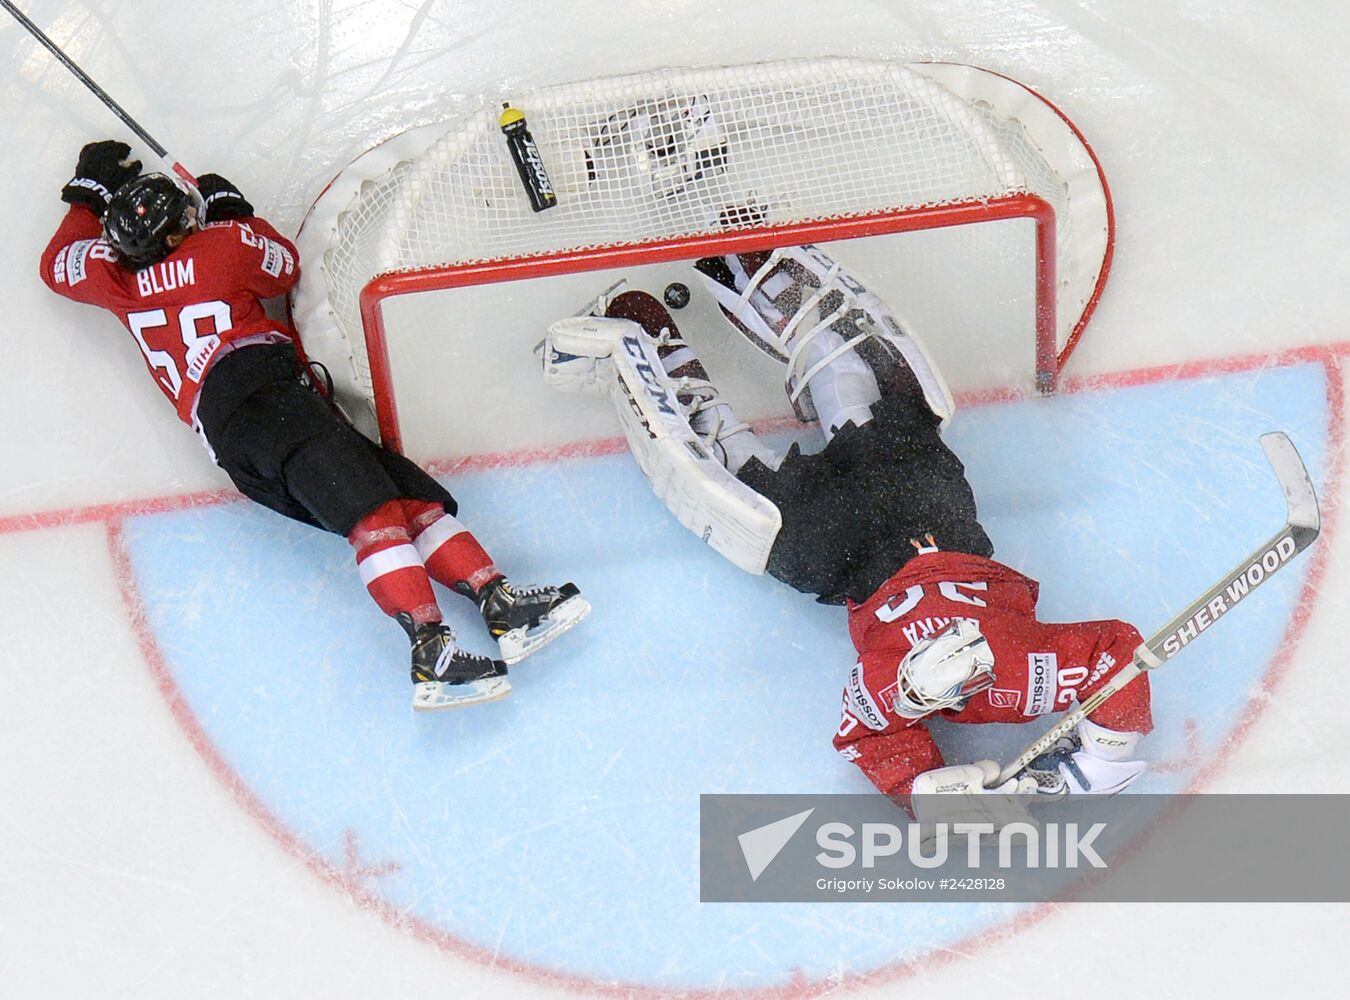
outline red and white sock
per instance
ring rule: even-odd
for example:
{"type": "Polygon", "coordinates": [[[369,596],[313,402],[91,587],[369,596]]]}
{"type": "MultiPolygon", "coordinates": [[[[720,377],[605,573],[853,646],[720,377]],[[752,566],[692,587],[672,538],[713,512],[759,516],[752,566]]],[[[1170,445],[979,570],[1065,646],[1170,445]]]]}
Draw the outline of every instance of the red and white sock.
{"type": "Polygon", "coordinates": [[[494,579],[502,575],[482,546],[463,524],[437,504],[405,500],[402,507],[409,516],[407,523],[414,546],[431,578],[448,587],[462,591],[465,584],[475,595],[494,579]]]}
{"type": "Polygon", "coordinates": [[[415,624],[437,623],[443,620],[427,570],[409,534],[405,513],[399,500],[384,503],[360,521],[348,536],[348,541],[356,550],[357,566],[362,580],[375,602],[389,616],[408,613],[415,624]]]}

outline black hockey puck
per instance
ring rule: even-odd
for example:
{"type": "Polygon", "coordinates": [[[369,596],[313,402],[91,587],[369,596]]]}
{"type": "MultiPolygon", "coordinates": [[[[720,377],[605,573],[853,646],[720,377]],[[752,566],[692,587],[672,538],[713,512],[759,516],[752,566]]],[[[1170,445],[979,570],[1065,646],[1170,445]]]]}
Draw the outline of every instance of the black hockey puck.
{"type": "Polygon", "coordinates": [[[675,282],[666,286],[663,293],[663,297],[666,305],[673,309],[682,309],[687,306],[690,300],[690,290],[686,284],[675,282]]]}

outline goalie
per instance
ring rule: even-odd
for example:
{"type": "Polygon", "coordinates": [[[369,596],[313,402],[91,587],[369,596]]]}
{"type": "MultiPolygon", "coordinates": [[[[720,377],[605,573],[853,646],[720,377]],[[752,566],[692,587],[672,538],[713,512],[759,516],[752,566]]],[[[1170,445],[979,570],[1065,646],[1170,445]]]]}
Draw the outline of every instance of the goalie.
{"type": "Polygon", "coordinates": [[[834,746],[884,793],[903,802],[912,794],[943,803],[941,815],[993,815],[993,801],[1014,793],[1118,793],[1146,770],[1135,749],[1151,726],[1148,679],[1143,677],[1104,704],[1056,749],[1017,777],[993,787],[1000,769],[992,761],[947,765],[924,722],[937,715],[958,723],[1023,722],[1084,700],[1131,659],[1141,635],[1121,620],[1050,624],[1036,620],[1037,583],[995,560],[961,463],[939,433],[955,408],[950,393],[921,346],[880,300],[819,249],[807,246],[702,259],[695,264],[732,327],[786,365],[785,386],[800,418],[818,421],[827,443],[818,454],[803,454],[796,445],[780,457],[734,416],[661,303],[643,291],[622,292],[602,312],[555,322],[544,344],[544,379],[561,390],[611,394],[631,449],[658,494],[680,521],[741,568],[774,577],[825,602],[846,604],[858,661],[849,676],[834,746]]]}

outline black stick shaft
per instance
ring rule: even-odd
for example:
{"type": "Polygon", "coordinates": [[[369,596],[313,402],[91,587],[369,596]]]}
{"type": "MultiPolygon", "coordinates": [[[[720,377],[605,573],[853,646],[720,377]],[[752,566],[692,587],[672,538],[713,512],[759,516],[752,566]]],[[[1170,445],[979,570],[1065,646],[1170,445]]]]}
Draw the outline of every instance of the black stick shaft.
{"type": "Polygon", "coordinates": [[[0,0],[0,4],[41,44],[79,80],[159,157],[171,163],[173,170],[189,181],[195,180],[189,172],[170,157],[166,149],[133,118],[40,29],[8,0],[0,0]]]}

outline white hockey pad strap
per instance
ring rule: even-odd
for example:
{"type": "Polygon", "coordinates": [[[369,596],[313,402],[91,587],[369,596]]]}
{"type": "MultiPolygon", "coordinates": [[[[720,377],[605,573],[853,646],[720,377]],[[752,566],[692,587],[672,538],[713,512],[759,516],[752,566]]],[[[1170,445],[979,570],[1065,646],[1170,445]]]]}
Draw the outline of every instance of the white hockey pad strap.
{"type": "Polygon", "coordinates": [[[837,281],[851,292],[856,302],[876,328],[895,347],[915,376],[923,390],[928,405],[944,426],[955,413],[956,406],[949,387],[921,341],[909,331],[906,325],[899,322],[892,311],[880,298],[845,273],[838,276],[837,281]]]}
{"type": "Polygon", "coordinates": [[[652,342],[636,324],[629,323],[610,359],[613,376],[611,392],[629,446],[658,498],[669,508],[679,522],[739,568],[754,574],[764,574],[769,554],[781,526],[781,515],[776,506],[730,474],[693,430],[677,398],[675,385],[666,374],[652,342]]]}
{"type": "Polygon", "coordinates": [[[786,364],[787,358],[781,347],[780,336],[748,301],[750,296],[732,290],[706,275],[700,274],[706,289],[717,301],[726,313],[742,324],[762,342],[764,348],[768,348],[776,360],[786,364]]]}

